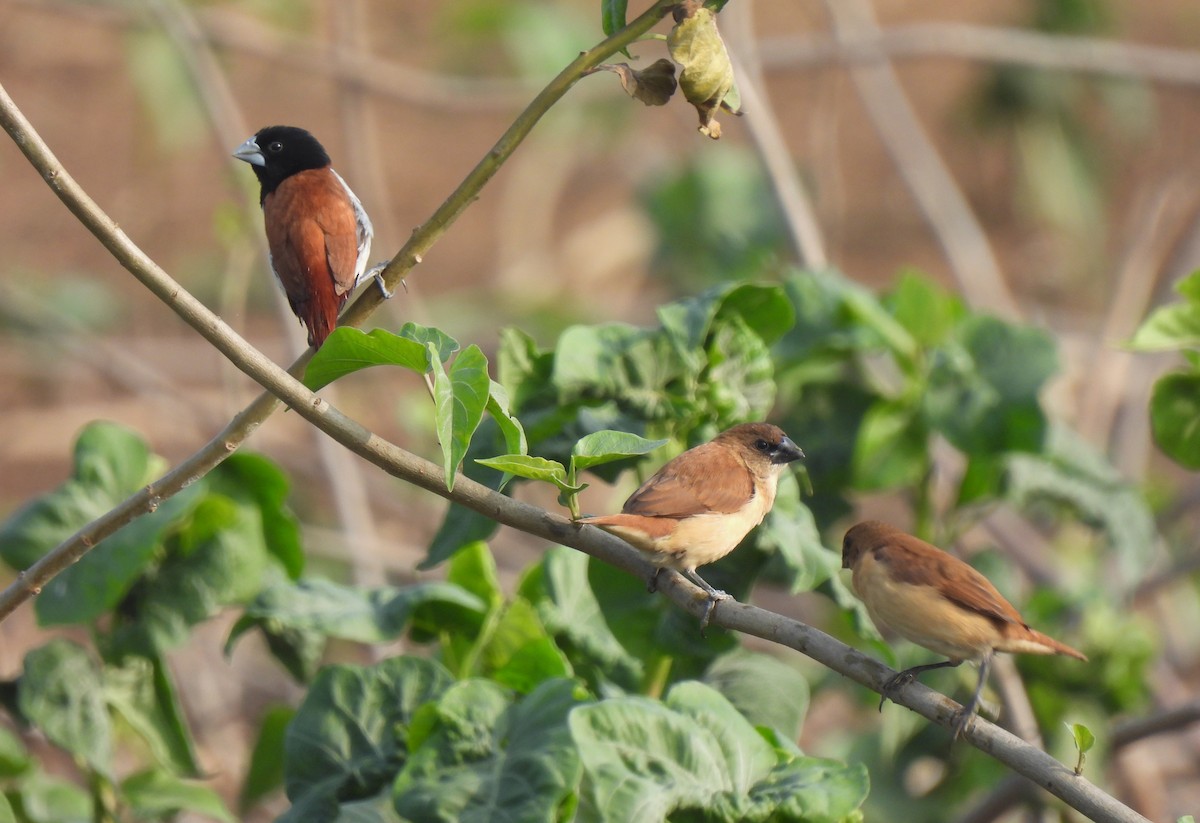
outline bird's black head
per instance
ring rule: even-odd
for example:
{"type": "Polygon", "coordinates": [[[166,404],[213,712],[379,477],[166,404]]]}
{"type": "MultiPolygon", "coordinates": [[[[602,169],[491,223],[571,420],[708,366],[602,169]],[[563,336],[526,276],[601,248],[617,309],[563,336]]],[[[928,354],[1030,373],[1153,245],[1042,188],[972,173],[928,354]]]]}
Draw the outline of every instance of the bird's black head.
{"type": "Polygon", "coordinates": [[[261,185],[260,202],[288,177],[302,171],[322,168],[330,164],[330,158],[323,147],[312,134],[301,128],[289,126],[269,126],[260,130],[237,149],[232,156],[250,163],[261,185]]]}

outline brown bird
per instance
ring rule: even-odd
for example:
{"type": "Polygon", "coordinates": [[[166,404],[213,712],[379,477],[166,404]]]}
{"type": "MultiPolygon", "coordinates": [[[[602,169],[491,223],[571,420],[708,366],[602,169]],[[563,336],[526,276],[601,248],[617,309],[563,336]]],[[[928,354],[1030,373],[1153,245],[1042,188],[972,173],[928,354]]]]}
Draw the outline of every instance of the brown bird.
{"type": "Polygon", "coordinates": [[[730,553],[752,529],[761,522],[774,503],[778,479],[788,463],[804,457],[802,450],[778,427],[764,422],[733,426],[709,442],[693,448],[668,462],[627,499],[620,514],[585,517],[580,521],[601,528],[621,538],[646,554],[658,568],[649,582],[649,591],[655,591],[659,572],[665,567],[676,569],[708,594],[708,602],[700,627],[706,627],[716,603],[731,596],[712,587],[697,574],[696,568],[713,562],[730,553]]]}
{"type": "Polygon", "coordinates": [[[1086,661],[1084,654],[1029,627],[1018,612],[983,575],[961,560],[917,538],[880,521],[864,521],[847,530],[842,548],[843,568],[853,569],[853,587],[876,623],[887,626],[905,638],[925,648],[948,657],[946,661],[912,667],[890,678],[884,685],[880,708],[892,691],[912,681],[922,671],[957,666],[966,660],[980,663],[979,682],[972,697],[955,722],[954,738],[963,732],[976,709],[994,653],[1063,654],[1086,661]]]}

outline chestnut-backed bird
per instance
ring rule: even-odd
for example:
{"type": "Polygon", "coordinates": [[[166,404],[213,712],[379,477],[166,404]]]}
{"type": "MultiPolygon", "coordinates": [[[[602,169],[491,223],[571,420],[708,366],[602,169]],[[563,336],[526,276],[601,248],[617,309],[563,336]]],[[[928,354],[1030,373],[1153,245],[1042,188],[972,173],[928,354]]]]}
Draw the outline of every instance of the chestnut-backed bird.
{"type": "Polygon", "coordinates": [[[649,586],[654,591],[661,568],[674,568],[709,595],[700,629],[706,627],[716,603],[730,596],[712,587],[697,574],[696,569],[727,555],[761,522],[774,503],[779,477],[790,462],[803,458],[803,452],[779,427],[762,422],[733,426],[710,441],[688,450],[668,462],[627,499],[620,513],[581,518],[581,522],[599,527],[621,538],[643,552],[657,568],[649,586]]]}
{"type": "Polygon", "coordinates": [[[955,721],[954,738],[964,731],[978,705],[993,655],[997,652],[1068,655],[1086,661],[1084,654],[1028,626],[1018,612],[980,572],[961,560],[928,543],[880,521],[864,521],[850,528],[843,539],[842,567],[852,569],[852,585],[874,621],[922,647],[949,658],[945,661],[912,667],[897,674],[885,682],[879,708],[894,690],[912,681],[922,671],[956,666],[967,660],[980,663],[979,680],[973,695],[955,721]]]}
{"type": "MultiPolygon", "coordinates": [[[[374,229],[359,199],[331,166],[329,155],[313,135],[300,127],[274,126],[263,128],[237,148],[233,156],[250,164],[260,184],[260,198],[272,266],[293,311],[307,328],[309,345],[319,347],[336,326],[338,314],[353,288],[364,278],[374,229]]],[[[374,277],[385,296],[390,296],[378,272],[374,277]]]]}

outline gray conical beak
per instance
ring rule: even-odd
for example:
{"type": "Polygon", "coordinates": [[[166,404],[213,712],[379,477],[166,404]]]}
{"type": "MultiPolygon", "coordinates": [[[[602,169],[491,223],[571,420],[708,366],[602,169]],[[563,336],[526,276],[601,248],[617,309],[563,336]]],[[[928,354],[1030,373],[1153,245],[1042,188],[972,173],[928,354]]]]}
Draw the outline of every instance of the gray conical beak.
{"type": "Polygon", "coordinates": [[[265,166],[265,157],[253,136],[237,148],[232,155],[236,158],[257,166],[265,166]]]}
{"type": "Polygon", "coordinates": [[[785,436],[776,448],[772,456],[772,463],[777,464],[786,464],[805,457],[803,452],[790,438],[785,436]]]}

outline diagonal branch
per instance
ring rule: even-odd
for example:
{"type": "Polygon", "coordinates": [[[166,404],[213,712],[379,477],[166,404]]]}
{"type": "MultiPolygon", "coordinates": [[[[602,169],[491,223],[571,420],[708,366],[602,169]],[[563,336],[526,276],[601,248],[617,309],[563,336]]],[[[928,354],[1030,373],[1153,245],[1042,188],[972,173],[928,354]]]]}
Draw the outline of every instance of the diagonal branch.
{"type": "MultiPolygon", "coordinates": [[[[238,414],[202,448],[155,481],[82,529],[18,575],[18,579],[0,594],[0,621],[40,590],[50,579],[78,560],[96,544],[141,515],[154,511],[162,500],[172,496],[213,469],[242,444],[279,405],[279,397],[293,407],[304,407],[303,417],[326,415],[332,407],[294,380],[312,355],[305,353],[286,371],[253,347],[158,267],[75,182],[0,84],[0,124],[63,203],[117,261],[248,376],[269,389],[238,414]]],[[[575,59],[534,99],[475,168],[426,223],[419,227],[384,272],[394,288],[478,196],[480,191],[543,116],[587,70],[632,43],[665,16],[671,4],[660,0],[626,27],[575,59]]],[[[341,318],[343,324],[358,325],[378,306],[381,298],[377,289],[366,289],[341,318]]],[[[358,434],[368,434],[357,423],[358,434]]]]}

